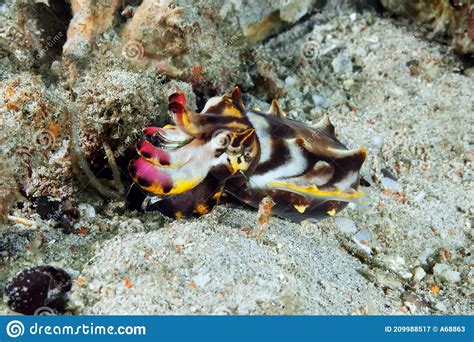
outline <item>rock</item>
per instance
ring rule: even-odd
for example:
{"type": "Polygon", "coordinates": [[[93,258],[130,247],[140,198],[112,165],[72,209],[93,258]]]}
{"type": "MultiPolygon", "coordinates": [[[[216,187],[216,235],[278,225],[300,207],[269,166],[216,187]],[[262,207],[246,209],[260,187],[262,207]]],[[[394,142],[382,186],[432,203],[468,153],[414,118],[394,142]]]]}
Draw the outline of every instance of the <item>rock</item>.
{"type": "Polygon", "coordinates": [[[95,210],[93,206],[87,203],[80,203],[78,206],[78,208],[80,215],[89,219],[93,219],[96,215],[95,210]]]}
{"type": "Polygon", "coordinates": [[[295,78],[291,76],[287,76],[285,79],[285,85],[290,86],[294,85],[296,81],[296,79],[295,78]]]}
{"type": "Polygon", "coordinates": [[[371,239],[371,233],[365,230],[361,230],[353,237],[353,241],[356,242],[357,246],[362,250],[369,255],[373,254],[372,253],[372,249],[368,245],[371,239]]]}
{"type": "Polygon", "coordinates": [[[382,133],[378,134],[377,134],[372,137],[372,144],[376,147],[381,147],[385,141],[386,137],[385,134],[380,134],[382,133]]]}
{"type": "Polygon", "coordinates": [[[402,189],[398,182],[397,182],[390,178],[386,177],[382,177],[381,180],[382,187],[386,190],[389,190],[394,192],[398,192],[402,191],[402,189]]]}
{"type": "Polygon", "coordinates": [[[425,198],[427,194],[425,193],[427,192],[422,191],[420,192],[414,197],[414,201],[418,203],[422,202],[425,198]]]}
{"type": "Polygon", "coordinates": [[[426,273],[422,267],[418,266],[413,271],[413,279],[417,282],[421,281],[424,277],[425,277],[426,273]]]}
{"type": "Polygon", "coordinates": [[[308,13],[316,2],[316,0],[299,0],[267,1],[250,2],[245,2],[237,1],[235,6],[223,6],[227,9],[221,12],[221,16],[226,16],[233,11],[233,15],[238,15],[241,28],[244,35],[249,42],[254,43],[260,42],[272,34],[276,33],[284,27],[294,23],[308,13]]]}
{"type": "Polygon", "coordinates": [[[315,106],[321,107],[325,107],[327,102],[326,98],[322,96],[317,94],[318,93],[313,93],[312,96],[313,104],[314,102],[315,106]]]}
{"type": "Polygon", "coordinates": [[[472,26],[473,11],[469,1],[435,1],[413,0],[382,0],[381,3],[389,12],[406,17],[418,23],[417,30],[424,26],[429,32],[427,36],[430,39],[437,38],[444,41],[447,36],[452,38],[452,45],[456,53],[464,54],[468,55],[474,51],[474,41],[472,38],[472,26]]]}
{"type": "Polygon", "coordinates": [[[342,74],[351,73],[353,72],[352,57],[347,51],[342,51],[333,59],[332,64],[333,69],[336,74],[342,74]]]}
{"type": "Polygon", "coordinates": [[[14,311],[27,315],[40,314],[40,310],[43,314],[47,313],[52,314],[56,312],[64,312],[68,298],[67,294],[71,289],[71,277],[67,272],[61,269],[50,266],[38,266],[23,271],[18,274],[6,284],[4,291],[7,299],[7,305],[14,311]]]}
{"type": "Polygon", "coordinates": [[[352,233],[352,234],[357,232],[357,228],[354,222],[350,219],[344,218],[339,218],[339,217],[334,219],[336,224],[342,232],[347,233],[352,233]]]}
{"type": "Polygon", "coordinates": [[[167,0],[163,1],[145,0],[138,6],[133,16],[122,31],[122,38],[125,44],[123,52],[128,59],[135,60],[143,58],[145,52],[153,54],[160,59],[166,59],[170,56],[178,56],[184,54],[187,49],[185,41],[186,32],[180,22],[182,15],[182,9],[179,7],[173,7],[171,1],[167,0]]]}
{"type": "Polygon", "coordinates": [[[359,241],[365,241],[366,243],[370,241],[371,239],[371,233],[369,231],[365,230],[360,230],[355,236],[355,238],[359,241]]]}
{"type": "Polygon", "coordinates": [[[438,302],[440,303],[436,303],[434,307],[436,310],[444,312],[445,311],[447,311],[447,307],[444,303],[438,302]]]}
{"type": "Polygon", "coordinates": [[[71,5],[73,16],[68,28],[67,35],[67,40],[63,48],[64,55],[71,55],[77,57],[85,57],[91,48],[92,43],[96,36],[103,33],[112,25],[114,18],[114,14],[121,2],[113,0],[96,1],[88,0],[72,0],[71,5]]]}
{"type": "Polygon", "coordinates": [[[404,258],[399,256],[391,256],[387,258],[386,259],[386,263],[388,267],[399,275],[403,278],[408,280],[408,279],[412,278],[412,273],[407,270],[407,268],[406,263],[404,258]]]}
{"type": "Polygon", "coordinates": [[[460,273],[451,269],[449,265],[440,263],[434,266],[433,271],[435,278],[441,282],[450,283],[460,282],[461,280],[460,273]]]}
{"type": "Polygon", "coordinates": [[[203,275],[198,275],[193,278],[194,283],[199,287],[203,287],[209,282],[210,278],[209,274],[205,274],[203,275]]]}
{"type": "Polygon", "coordinates": [[[35,199],[36,211],[40,216],[43,220],[47,220],[51,219],[55,220],[59,220],[61,215],[60,208],[60,203],[61,205],[60,199],[56,199],[48,196],[40,196],[35,199]]]}
{"type": "Polygon", "coordinates": [[[282,2],[280,9],[280,18],[284,21],[290,23],[294,23],[300,19],[306,14],[307,14],[314,4],[316,0],[287,0],[282,2]]]}

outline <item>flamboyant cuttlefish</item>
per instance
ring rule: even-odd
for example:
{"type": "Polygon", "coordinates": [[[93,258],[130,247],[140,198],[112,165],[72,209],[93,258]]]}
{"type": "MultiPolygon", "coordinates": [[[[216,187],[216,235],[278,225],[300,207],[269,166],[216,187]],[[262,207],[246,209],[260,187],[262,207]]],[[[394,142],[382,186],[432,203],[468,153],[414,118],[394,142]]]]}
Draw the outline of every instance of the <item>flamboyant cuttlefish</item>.
{"type": "Polygon", "coordinates": [[[141,188],[155,195],[154,201],[144,201],[145,211],[156,210],[168,216],[176,218],[199,216],[208,212],[214,207],[224,191],[245,203],[257,208],[262,199],[269,196],[275,204],[271,213],[293,220],[317,219],[331,216],[364,194],[358,190],[360,176],[359,171],[366,157],[365,148],[349,150],[335,137],[334,128],[326,115],[316,126],[309,126],[287,118],[274,99],[268,112],[246,109],[242,102],[240,90],[236,86],[231,94],[210,98],[201,113],[194,113],[187,109],[184,92],[177,92],[169,97],[169,104],[176,126],[148,127],[144,129],[145,139],[137,144],[138,158],[131,161],[129,167],[130,176],[141,188]]]}

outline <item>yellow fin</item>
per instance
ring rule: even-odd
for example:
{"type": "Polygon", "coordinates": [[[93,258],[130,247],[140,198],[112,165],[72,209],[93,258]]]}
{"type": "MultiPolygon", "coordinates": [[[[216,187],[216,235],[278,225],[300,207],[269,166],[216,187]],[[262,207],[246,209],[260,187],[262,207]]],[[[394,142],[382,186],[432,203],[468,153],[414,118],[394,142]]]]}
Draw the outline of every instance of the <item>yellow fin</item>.
{"type": "Polygon", "coordinates": [[[281,110],[279,106],[277,101],[275,100],[276,99],[272,100],[271,106],[268,112],[266,113],[269,114],[274,115],[279,117],[284,118],[287,116],[285,112],[281,110]]]}
{"type": "Polygon", "coordinates": [[[338,189],[330,191],[321,190],[317,187],[315,185],[311,185],[306,187],[300,187],[292,184],[277,182],[271,182],[267,184],[271,187],[286,189],[291,190],[298,192],[316,196],[321,197],[335,197],[339,199],[354,199],[362,197],[365,194],[361,191],[356,191],[353,193],[344,192],[338,189]]]}
{"type": "Polygon", "coordinates": [[[292,206],[301,214],[305,212],[308,206],[309,205],[298,205],[296,204],[292,206]]]}

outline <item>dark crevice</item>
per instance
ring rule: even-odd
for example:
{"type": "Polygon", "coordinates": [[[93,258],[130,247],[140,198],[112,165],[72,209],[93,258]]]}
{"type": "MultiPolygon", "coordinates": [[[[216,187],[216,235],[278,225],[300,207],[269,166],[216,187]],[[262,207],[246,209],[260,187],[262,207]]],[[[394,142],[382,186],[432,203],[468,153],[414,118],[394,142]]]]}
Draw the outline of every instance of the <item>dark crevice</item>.
{"type": "Polygon", "coordinates": [[[50,70],[51,64],[61,56],[64,43],[65,45],[67,34],[67,29],[72,18],[72,14],[69,2],[62,0],[49,0],[49,6],[43,3],[37,3],[32,6],[32,16],[36,19],[38,27],[41,31],[41,36],[43,44],[40,50],[36,51],[33,64],[33,69],[46,76],[50,75],[50,70]]]}

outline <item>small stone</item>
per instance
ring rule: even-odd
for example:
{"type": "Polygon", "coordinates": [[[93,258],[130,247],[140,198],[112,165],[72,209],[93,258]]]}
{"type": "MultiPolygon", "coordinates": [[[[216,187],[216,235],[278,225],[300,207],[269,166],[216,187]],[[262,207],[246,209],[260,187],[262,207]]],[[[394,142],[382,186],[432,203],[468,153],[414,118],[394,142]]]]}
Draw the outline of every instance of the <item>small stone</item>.
{"type": "Polygon", "coordinates": [[[290,86],[294,85],[296,81],[296,79],[295,78],[291,76],[287,76],[285,79],[285,85],[290,86]]]}
{"type": "Polygon", "coordinates": [[[186,243],[186,242],[185,238],[181,237],[177,237],[174,241],[174,244],[177,245],[185,245],[186,243]]]}
{"type": "Polygon", "coordinates": [[[176,306],[181,306],[183,304],[183,300],[180,298],[172,298],[170,301],[170,303],[176,306]]]}
{"type": "Polygon", "coordinates": [[[344,89],[349,90],[355,83],[356,82],[352,79],[347,79],[343,81],[343,85],[344,89]]]}
{"type": "Polygon", "coordinates": [[[357,232],[357,228],[355,224],[352,220],[345,218],[335,218],[335,222],[339,229],[344,233],[349,233],[353,234],[357,232]]]}
{"type": "Polygon", "coordinates": [[[388,90],[396,97],[403,97],[405,94],[405,90],[401,87],[394,85],[388,90]]]}
{"type": "Polygon", "coordinates": [[[47,312],[51,314],[59,312],[64,312],[68,298],[67,294],[71,289],[72,284],[70,275],[64,270],[50,266],[37,266],[23,271],[18,274],[7,283],[4,289],[4,293],[7,299],[7,305],[14,311],[27,315],[37,314],[39,309],[43,314],[47,312]]]}
{"type": "Polygon", "coordinates": [[[346,51],[342,51],[333,59],[332,64],[333,69],[336,74],[341,74],[352,73],[353,71],[352,59],[351,55],[347,52],[346,51]]]}
{"type": "Polygon", "coordinates": [[[371,235],[369,231],[361,230],[353,237],[353,241],[356,243],[359,248],[369,255],[371,255],[373,251],[372,250],[369,246],[368,244],[371,239],[371,235]]]}
{"type": "Polygon", "coordinates": [[[372,141],[373,145],[376,147],[381,147],[385,141],[385,135],[383,134],[377,134],[373,136],[372,141]]]}
{"type": "Polygon", "coordinates": [[[382,177],[381,180],[382,187],[386,190],[389,190],[395,192],[401,192],[402,190],[400,185],[395,181],[394,180],[387,177],[382,177]]]}
{"type": "Polygon", "coordinates": [[[369,37],[364,37],[363,39],[368,42],[374,44],[375,44],[379,42],[379,40],[378,36],[374,35],[369,37]]]}
{"type": "Polygon", "coordinates": [[[368,242],[371,240],[371,233],[368,231],[364,230],[360,230],[355,236],[355,238],[359,241],[367,243],[368,242]]]}
{"type": "Polygon", "coordinates": [[[464,70],[465,74],[469,77],[474,77],[474,67],[469,67],[471,68],[468,68],[464,70]]]}
{"type": "Polygon", "coordinates": [[[424,277],[425,277],[426,273],[423,268],[418,266],[413,271],[413,279],[417,282],[421,281],[424,277]]]}
{"type": "Polygon", "coordinates": [[[312,96],[313,104],[314,102],[315,106],[321,107],[325,107],[326,103],[326,98],[322,96],[317,94],[318,93],[313,93],[312,96]]]}
{"type": "Polygon", "coordinates": [[[353,23],[356,19],[357,17],[357,15],[355,12],[350,15],[350,19],[353,23]]]}
{"type": "Polygon", "coordinates": [[[447,309],[446,305],[440,302],[438,303],[434,306],[435,309],[439,311],[443,311],[443,312],[447,310],[447,309]]]}
{"type": "Polygon", "coordinates": [[[211,277],[207,274],[203,275],[198,275],[193,278],[193,280],[196,285],[197,286],[202,288],[203,287],[209,282],[210,278],[211,277]]]}
{"type": "Polygon", "coordinates": [[[422,202],[425,198],[426,196],[426,192],[420,191],[422,192],[420,192],[414,197],[414,201],[418,203],[422,202]]]}
{"type": "Polygon", "coordinates": [[[63,201],[62,204],[61,208],[62,212],[70,217],[75,217],[77,213],[76,214],[76,210],[73,204],[70,200],[67,199],[63,201]]]}
{"type": "Polygon", "coordinates": [[[434,266],[433,271],[435,278],[441,282],[453,283],[462,281],[461,280],[460,273],[451,269],[449,265],[440,263],[434,266]]]}
{"type": "Polygon", "coordinates": [[[85,217],[89,219],[93,219],[95,216],[96,215],[95,210],[93,206],[87,203],[81,203],[78,205],[78,209],[82,217],[85,217]]]}

